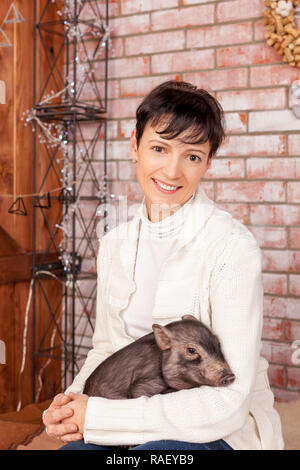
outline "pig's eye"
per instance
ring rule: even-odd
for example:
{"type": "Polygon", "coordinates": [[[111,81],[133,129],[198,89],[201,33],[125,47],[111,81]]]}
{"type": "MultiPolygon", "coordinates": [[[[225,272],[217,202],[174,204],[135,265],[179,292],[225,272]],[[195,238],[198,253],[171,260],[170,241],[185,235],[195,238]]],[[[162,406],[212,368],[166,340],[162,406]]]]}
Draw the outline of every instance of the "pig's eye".
{"type": "Polygon", "coordinates": [[[188,352],[191,354],[195,354],[196,353],[196,349],[192,348],[188,348],[188,352]]]}

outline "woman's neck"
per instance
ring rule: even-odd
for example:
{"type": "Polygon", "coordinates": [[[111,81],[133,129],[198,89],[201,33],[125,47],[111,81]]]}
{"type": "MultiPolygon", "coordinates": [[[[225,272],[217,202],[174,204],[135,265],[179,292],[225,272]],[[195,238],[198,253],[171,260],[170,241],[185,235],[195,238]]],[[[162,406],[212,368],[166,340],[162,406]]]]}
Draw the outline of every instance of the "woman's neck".
{"type": "Polygon", "coordinates": [[[155,215],[155,217],[151,217],[151,221],[150,219],[147,207],[145,203],[143,203],[141,216],[142,220],[143,230],[143,234],[147,233],[155,238],[165,239],[178,234],[182,227],[184,223],[184,215],[189,208],[191,203],[195,196],[194,194],[185,204],[181,206],[179,205],[170,207],[162,206],[157,206],[151,215],[155,215]],[[161,208],[163,211],[161,214],[161,208]]]}

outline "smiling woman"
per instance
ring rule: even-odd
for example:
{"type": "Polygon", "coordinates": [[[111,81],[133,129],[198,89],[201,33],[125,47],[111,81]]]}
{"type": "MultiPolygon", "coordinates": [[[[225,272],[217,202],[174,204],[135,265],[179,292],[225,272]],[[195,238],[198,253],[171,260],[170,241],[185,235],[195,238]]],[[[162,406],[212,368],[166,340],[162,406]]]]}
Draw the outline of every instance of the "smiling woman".
{"type": "MultiPolygon", "coordinates": [[[[195,192],[200,181],[210,165],[212,156],[216,153],[224,138],[224,121],[222,108],[216,100],[205,90],[199,90],[192,85],[184,82],[166,82],[157,87],[146,97],[138,108],[136,113],[137,119],[136,127],[131,134],[130,147],[133,159],[138,163],[137,170],[137,177],[140,185],[145,195],[146,205],[150,219],[153,212],[151,205],[164,204],[173,210],[178,209],[188,201],[195,192]]],[[[165,210],[165,216],[171,213],[165,210]]]]}
{"type": "Polygon", "coordinates": [[[184,137],[168,140],[161,137],[161,131],[163,127],[158,123],[154,128],[151,122],[148,122],[137,145],[136,132],[137,131],[133,130],[130,141],[130,145],[132,156],[137,162],[137,178],[145,196],[145,201],[150,220],[154,222],[152,214],[157,214],[157,210],[154,210],[153,205],[166,205],[164,215],[169,215],[168,209],[174,211],[178,209],[188,201],[195,192],[198,185],[202,177],[210,166],[210,161],[209,157],[210,149],[210,145],[209,140],[201,144],[192,144],[183,142],[184,137]]]}
{"type": "MultiPolygon", "coordinates": [[[[219,209],[206,195],[199,184],[224,138],[223,109],[209,93],[185,82],[168,81],[155,88],[143,101],[136,112],[137,122],[130,139],[131,156],[136,163],[138,181],[144,193],[144,200],[133,219],[109,231],[101,240],[98,262],[97,316],[92,349],[79,373],[64,395],[56,397],[44,417],[48,432],[61,438],[63,442],[74,441],[62,449],[107,450],[113,446],[129,445],[134,450],[156,449],[181,450],[240,450],[283,449],[280,418],[273,406],[274,398],[269,386],[267,374],[268,362],[260,356],[263,296],[260,249],[251,232],[228,213],[219,209]],[[156,324],[164,325],[181,319],[182,315],[191,315],[209,327],[219,339],[222,349],[236,380],[223,389],[205,386],[127,399],[115,399],[98,396],[89,397],[83,393],[86,381],[99,364],[115,352],[152,331],[156,324]],[[153,207],[160,209],[153,216],[153,207]]],[[[111,373],[102,377],[107,390],[112,390],[111,373]]],[[[191,348],[191,334],[184,338],[184,348],[191,348]]],[[[146,373],[150,389],[155,390],[150,377],[146,373]]],[[[138,375],[133,369],[132,380],[138,375]]],[[[172,341],[179,342],[176,335],[172,341]]]]}

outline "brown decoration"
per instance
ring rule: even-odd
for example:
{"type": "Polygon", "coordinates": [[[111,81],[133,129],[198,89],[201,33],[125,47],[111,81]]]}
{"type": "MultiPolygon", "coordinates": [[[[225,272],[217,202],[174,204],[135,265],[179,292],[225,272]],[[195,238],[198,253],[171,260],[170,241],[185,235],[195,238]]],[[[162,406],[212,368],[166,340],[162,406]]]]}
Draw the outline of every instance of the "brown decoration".
{"type": "Polygon", "coordinates": [[[264,13],[264,17],[263,22],[266,27],[267,32],[265,34],[266,41],[268,45],[275,48],[279,54],[283,56],[283,61],[294,67],[300,68],[300,31],[297,30],[294,19],[295,8],[300,4],[300,0],[291,0],[293,7],[288,16],[284,17],[276,12],[278,5],[278,1],[265,0],[266,9],[264,13]]]}

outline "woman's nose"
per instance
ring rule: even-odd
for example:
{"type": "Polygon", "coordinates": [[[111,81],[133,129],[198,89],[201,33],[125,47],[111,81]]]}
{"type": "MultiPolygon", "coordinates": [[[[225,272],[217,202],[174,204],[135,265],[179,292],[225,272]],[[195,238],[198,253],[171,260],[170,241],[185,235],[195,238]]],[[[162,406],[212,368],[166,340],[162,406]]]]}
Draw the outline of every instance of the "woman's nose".
{"type": "Polygon", "coordinates": [[[164,172],[166,176],[169,180],[172,180],[180,177],[182,173],[181,167],[181,163],[179,159],[173,156],[170,156],[166,162],[165,166],[164,167],[164,172]]]}

